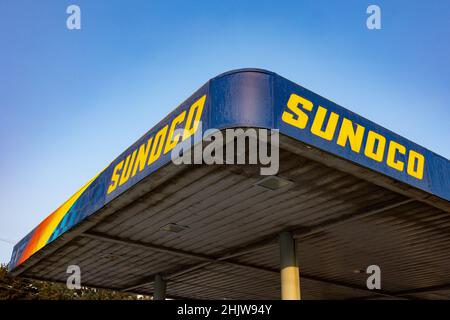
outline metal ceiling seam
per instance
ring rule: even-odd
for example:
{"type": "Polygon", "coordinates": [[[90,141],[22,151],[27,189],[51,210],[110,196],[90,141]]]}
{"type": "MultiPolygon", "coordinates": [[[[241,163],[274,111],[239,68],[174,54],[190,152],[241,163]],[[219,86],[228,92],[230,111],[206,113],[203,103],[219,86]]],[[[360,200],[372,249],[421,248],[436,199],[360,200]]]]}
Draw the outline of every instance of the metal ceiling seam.
{"type": "Polygon", "coordinates": [[[280,135],[280,140],[284,141],[284,147],[293,152],[312,161],[316,161],[322,165],[325,165],[367,181],[378,186],[425,203],[431,206],[450,213],[450,202],[412,186],[400,183],[389,177],[384,175],[380,175],[375,171],[361,165],[349,162],[345,158],[334,155],[314,147],[310,147],[299,150],[298,146],[302,145],[300,142],[291,137],[280,135]]]}
{"type": "Polygon", "coordinates": [[[248,214],[247,215],[248,217],[248,214]]]}
{"type": "Polygon", "coordinates": [[[318,225],[307,228],[311,230],[306,230],[303,228],[296,232],[294,229],[294,238],[300,238],[312,235],[312,234],[320,232],[327,229],[331,227],[335,227],[340,224],[347,223],[351,221],[356,220],[376,214],[379,214],[398,207],[412,202],[417,200],[409,199],[398,202],[379,208],[371,210],[366,210],[363,212],[359,212],[341,216],[331,220],[320,223],[318,225]]]}
{"type": "MultiPolygon", "coordinates": [[[[218,193],[214,188],[207,188],[211,193],[211,197],[208,197],[208,192],[203,199],[203,197],[198,197],[196,201],[190,198],[187,203],[183,206],[184,203],[179,205],[176,211],[169,217],[174,221],[181,221],[176,217],[187,216],[188,212],[192,211],[193,215],[190,217],[194,219],[201,214],[200,213],[205,211],[214,206],[219,204],[219,202],[210,200],[213,198],[212,196],[218,193]],[[201,205],[206,203],[210,203],[210,207],[202,208],[201,211],[196,210],[196,207],[200,207],[201,205]]],[[[228,198],[226,190],[232,190],[232,193],[239,193],[239,191],[245,191],[246,187],[241,185],[240,189],[235,183],[231,183],[222,188],[221,191],[223,198],[228,198]]],[[[159,223],[168,217],[167,212],[164,217],[161,216],[160,220],[156,220],[156,223],[159,223]]],[[[154,225],[155,221],[148,219],[149,223],[154,225]]],[[[146,224],[142,224],[140,228],[145,230],[146,224]]],[[[210,214],[213,216],[213,213],[210,214]]]]}
{"type": "MultiPolygon", "coordinates": [[[[384,210],[388,210],[405,204],[413,201],[415,200],[410,199],[408,200],[406,200],[399,203],[394,204],[390,206],[384,207],[384,210]]],[[[374,210],[367,213],[366,212],[366,216],[370,214],[377,214],[381,212],[383,212],[384,211],[380,208],[381,209],[374,210]]],[[[196,267],[198,268],[202,268],[207,265],[211,264],[211,262],[209,263],[205,262],[205,263],[200,264],[196,267]]],[[[131,288],[133,289],[140,285],[135,285],[133,286],[124,290],[126,290],[131,288]]],[[[353,215],[348,218],[349,219],[353,219],[354,217],[353,215]]],[[[190,269],[189,272],[195,270],[197,269],[190,269]]],[[[323,226],[318,226],[318,228],[323,228],[323,226]]],[[[226,256],[222,258],[223,260],[226,256]]],[[[342,219],[338,220],[341,221],[342,221],[342,219]]],[[[196,268],[195,266],[192,268],[196,268]]],[[[167,279],[170,279],[170,275],[169,278],[167,279]]],[[[308,231],[311,232],[313,231],[308,231]]],[[[294,234],[295,236],[295,231],[294,234]]]]}
{"type": "MultiPolygon", "coordinates": [[[[127,226],[130,222],[129,221],[138,216],[141,215],[152,206],[156,205],[152,201],[152,204],[148,204],[148,200],[145,201],[146,205],[145,208],[141,209],[130,217],[124,215],[125,220],[121,224],[119,220],[119,226],[123,226],[123,225],[127,226]]],[[[204,177],[203,175],[197,179],[195,179],[189,183],[185,185],[178,186],[177,184],[173,184],[178,187],[178,188],[173,191],[170,195],[166,195],[165,197],[156,200],[156,204],[158,204],[162,201],[167,198],[171,195],[175,194],[180,191],[184,189],[187,185],[192,184],[198,180],[199,179],[203,178],[204,177]]],[[[121,212],[133,207],[135,205],[132,203],[126,207],[121,209],[121,212]]],[[[110,228],[105,230],[104,232],[108,232],[113,229],[118,226],[116,226],[114,226],[110,228]]],[[[209,170],[205,170],[205,175],[211,172],[210,168],[209,170]]],[[[146,194],[142,197],[148,198],[148,194],[146,194]]],[[[192,190],[192,193],[195,193],[195,190],[192,190]]],[[[176,200],[178,201],[173,200],[175,203],[180,200],[176,200]]],[[[115,216],[117,216],[117,213],[115,213],[115,216]]]]}
{"type": "MultiPolygon", "coordinates": [[[[145,221],[147,221],[155,218],[158,214],[168,210],[169,208],[176,207],[182,207],[186,204],[182,201],[189,199],[191,195],[199,194],[198,193],[200,189],[196,190],[195,188],[191,188],[193,189],[188,191],[191,192],[187,195],[180,195],[181,198],[174,197],[169,204],[164,203],[164,199],[160,200],[156,205],[152,205],[148,206],[140,211],[141,214],[146,216],[141,220],[140,220],[138,225],[131,226],[130,228],[120,231],[120,233],[114,232],[118,236],[122,236],[127,233],[131,232],[135,235],[138,234],[139,230],[144,230],[146,229],[145,225],[145,221]],[[154,211],[151,215],[147,214],[150,209],[154,211]]],[[[224,170],[223,175],[229,175],[224,170]]],[[[225,177],[217,177],[218,180],[225,177]]]]}

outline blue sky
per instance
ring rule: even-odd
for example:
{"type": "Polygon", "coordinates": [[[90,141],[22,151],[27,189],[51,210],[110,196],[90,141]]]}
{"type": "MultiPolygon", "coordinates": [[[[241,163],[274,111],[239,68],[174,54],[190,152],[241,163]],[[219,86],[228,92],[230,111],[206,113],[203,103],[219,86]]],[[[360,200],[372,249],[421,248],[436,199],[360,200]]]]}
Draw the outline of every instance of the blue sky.
{"type": "Polygon", "coordinates": [[[265,68],[275,72],[450,159],[450,89],[450,4],[447,0],[409,1],[391,0],[301,1],[247,1],[243,0],[167,1],[3,0],[0,4],[0,175],[0,262],[9,261],[12,245],[4,240],[16,242],[63,202],[82,185],[210,78],[227,70],[245,67],[265,68]],[[82,30],[69,31],[66,27],[66,7],[71,4],[80,5],[82,14],[82,30]],[[382,15],[382,30],[367,30],[366,25],[366,9],[369,4],[379,4],[382,15]]]}

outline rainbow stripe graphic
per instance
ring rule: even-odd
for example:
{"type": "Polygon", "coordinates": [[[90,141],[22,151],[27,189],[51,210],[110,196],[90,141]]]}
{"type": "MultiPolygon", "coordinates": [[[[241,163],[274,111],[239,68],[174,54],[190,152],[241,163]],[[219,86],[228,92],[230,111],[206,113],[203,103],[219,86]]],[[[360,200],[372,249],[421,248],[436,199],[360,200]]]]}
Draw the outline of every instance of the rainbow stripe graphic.
{"type": "Polygon", "coordinates": [[[53,240],[51,238],[53,233],[65,216],[87,189],[103,171],[103,170],[89,181],[64,203],[37,226],[33,231],[24,249],[16,260],[16,266],[22,263],[47,244],[53,240]]]}

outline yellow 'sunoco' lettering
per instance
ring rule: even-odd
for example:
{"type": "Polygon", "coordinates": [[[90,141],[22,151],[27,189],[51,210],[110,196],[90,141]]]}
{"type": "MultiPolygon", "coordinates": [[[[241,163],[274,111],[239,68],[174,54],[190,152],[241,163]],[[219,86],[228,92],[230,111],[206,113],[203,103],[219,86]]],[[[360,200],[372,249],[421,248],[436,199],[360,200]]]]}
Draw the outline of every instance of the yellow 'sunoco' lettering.
{"type": "Polygon", "coordinates": [[[188,110],[185,110],[178,115],[168,124],[159,129],[154,136],[149,137],[148,140],[129,152],[123,160],[116,164],[111,177],[111,181],[107,191],[108,194],[112,192],[119,186],[123,185],[130,179],[160,158],[162,154],[166,154],[176,146],[181,140],[185,140],[194,135],[198,129],[207,95],[204,95],[194,102],[188,110]],[[173,133],[178,129],[183,129],[183,135],[173,133]]]}
{"type": "Polygon", "coordinates": [[[394,140],[387,141],[387,138],[380,133],[369,130],[367,131],[365,127],[333,112],[329,112],[327,108],[319,105],[315,111],[313,102],[299,95],[293,93],[288,100],[287,105],[287,109],[283,112],[281,117],[282,121],[299,129],[306,129],[311,117],[312,121],[310,129],[312,134],[328,141],[334,141],[336,138],[336,144],[344,148],[348,145],[353,152],[360,153],[364,144],[363,154],[368,158],[378,162],[385,162],[387,166],[401,172],[405,172],[405,161],[407,174],[418,179],[423,179],[425,160],[425,156],[414,150],[407,150],[405,146],[394,140]],[[342,119],[339,126],[339,118],[343,118],[342,119]]]}
{"type": "Polygon", "coordinates": [[[108,194],[114,190],[115,190],[119,181],[120,175],[120,173],[122,169],[124,161],[123,160],[117,164],[114,169],[113,172],[110,185],[107,192],[108,194]]]}

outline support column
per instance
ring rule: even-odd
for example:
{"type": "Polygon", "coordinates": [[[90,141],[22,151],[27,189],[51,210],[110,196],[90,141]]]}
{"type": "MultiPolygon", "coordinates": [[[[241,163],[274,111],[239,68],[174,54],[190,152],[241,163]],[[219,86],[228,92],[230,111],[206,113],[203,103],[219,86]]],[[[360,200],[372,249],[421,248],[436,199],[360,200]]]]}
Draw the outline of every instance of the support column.
{"type": "Polygon", "coordinates": [[[155,275],[154,288],[153,300],[165,300],[166,296],[166,282],[160,274],[155,275]]]}
{"type": "Polygon", "coordinates": [[[296,255],[296,247],[295,240],[290,232],[282,232],[279,237],[280,253],[280,260],[281,282],[281,300],[301,300],[300,289],[299,269],[298,267],[296,255]]]}

